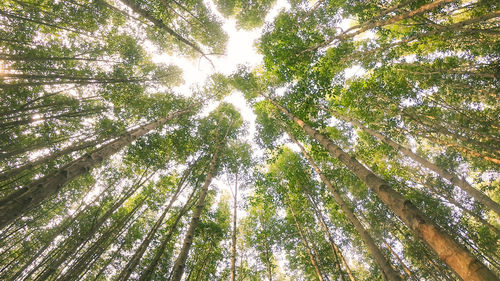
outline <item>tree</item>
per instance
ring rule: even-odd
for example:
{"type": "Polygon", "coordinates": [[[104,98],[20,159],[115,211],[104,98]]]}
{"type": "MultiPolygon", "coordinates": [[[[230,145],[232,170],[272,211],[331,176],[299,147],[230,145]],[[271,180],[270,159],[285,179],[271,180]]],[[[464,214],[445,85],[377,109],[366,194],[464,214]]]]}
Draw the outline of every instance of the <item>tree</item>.
{"type": "Polygon", "coordinates": [[[200,216],[202,211],[205,206],[205,199],[212,179],[217,173],[218,158],[220,154],[224,153],[228,140],[238,135],[238,129],[242,123],[241,117],[230,105],[221,105],[221,107],[217,110],[208,118],[206,122],[201,124],[200,131],[205,140],[212,139],[215,147],[207,147],[206,152],[211,154],[210,159],[209,166],[204,183],[201,189],[196,208],[192,216],[181,250],[172,270],[171,280],[175,281],[179,281],[182,277],[184,270],[187,257],[192,244],[195,232],[200,220],[200,216]]]}

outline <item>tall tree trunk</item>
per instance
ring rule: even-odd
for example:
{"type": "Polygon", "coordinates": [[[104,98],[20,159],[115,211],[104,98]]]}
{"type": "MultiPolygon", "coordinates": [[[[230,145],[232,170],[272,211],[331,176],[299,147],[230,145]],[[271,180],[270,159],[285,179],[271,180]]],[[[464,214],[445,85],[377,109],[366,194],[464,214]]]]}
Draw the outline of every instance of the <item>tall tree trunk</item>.
{"type": "Polygon", "coordinates": [[[56,256],[37,277],[40,280],[45,280],[55,273],[63,263],[85,245],[89,240],[93,238],[102,225],[107,221],[118,208],[122,206],[129,197],[133,195],[135,191],[145,183],[153,174],[143,180],[142,176],[131,188],[100,217],[96,219],[96,220],[88,231],[79,235],[81,237],[71,237],[77,240],[70,240],[65,242],[58,249],[54,249],[49,256],[56,256]],[[56,253],[60,250],[60,254],[56,253]]]}
{"type": "Polygon", "coordinates": [[[196,192],[194,189],[190,196],[186,202],[180,210],[168,232],[162,239],[160,244],[157,248],[153,258],[148,266],[141,274],[139,281],[143,281],[152,280],[151,275],[156,268],[161,257],[166,249],[167,245],[170,241],[173,234],[177,228],[177,225],[185,213],[190,209],[192,205],[195,201],[190,202],[196,192]]]}
{"type": "Polygon", "coordinates": [[[201,49],[194,43],[183,37],[169,27],[162,21],[157,19],[153,16],[147,11],[143,9],[137,4],[135,0],[119,0],[124,4],[131,9],[136,13],[153,23],[156,27],[168,33],[181,42],[187,45],[197,52],[204,56],[206,56],[201,49]]]}
{"type": "MultiPolygon", "coordinates": [[[[130,212],[118,221],[114,223],[114,225],[103,233],[96,242],[91,245],[62,276],[56,279],[63,281],[72,280],[77,280],[81,274],[86,268],[91,261],[93,259],[100,256],[109,246],[123,231],[125,231],[128,224],[132,219],[135,213],[143,206],[146,201],[147,197],[143,197],[137,204],[130,212]]],[[[47,279],[37,279],[42,281],[47,279]]]]}
{"type": "MultiPolygon", "coordinates": [[[[316,203],[309,194],[308,196],[309,200],[317,216],[321,226],[326,234],[328,239],[329,244],[331,248],[333,256],[338,256],[340,259],[349,277],[350,281],[356,281],[352,272],[337,244],[336,244],[326,223],[323,216],[316,203]]],[[[340,275],[343,273],[339,271],[340,275]]]]}
{"type": "Polygon", "coordinates": [[[72,152],[82,150],[98,144],[100,140],[94,140],[90,141],[84,142],[67,147],[60,150],[34,160],[23,165],[6,171],[0,174],[0,181],[4,181],[8,179],[19,175],[23,172],[27,170],[31,170],[37,166],[46,163],[55,159],[61,156],[66,155],[72,152]]]}
{"type": "Polygon", "coordinates": [[[323,47],[327,46],[336,40],[345,40],[353,37],[371,29],[388,25],[393,24],[397,22],[414,16],[420,14],[427,12],[436,8],[441,4],[450,3],[456,0],[436,0],[431,3],[423,5],[417,9],[398,15],[397,15],[385,20],[369,21],[363,24],[352,27],[348,29],[342,33],[324,41],[307,49],[301,53],[309,51],[313,51],[323,47]],[[356,31],[352,31],[356,29],[356,31]]]}
{"type": "Polygon", "coordinates": [[[317,276],[320,281],[324,281],[324,279],[315,258],[306,237],[305,236],[303,232],[302,228],[298,222],[291,202],[289,200],[288,204],[294,221],[298,232],[299,232],[300,237],[303,244],[306,249],[307,253],[314,268],[315,272],[317,276]]]}
{"type": "Polygon", "coordinates": [[[474,188],[466,181],[446,170],[439,167],[433,163],[411,151],[410,149],[399,144],[382,134],[363,125],[361,122],[332,110],[324,109],[327,110],[337,117],[356,126],[365,132],[389,145],[401,153],[409,157],[426,168],[432,171],[460,188],[465,192],[476,200],[489,208],[499,215],[500,215],[500,204],[497,203],[480,191],[474,188]]]}
{"type": "Polygon", "coordinates": [[[217,144],[215,151],[211,159],[209,170],[203,186],[201,190],[197,205],[194,212],[182,246],[181,250],[177,259],[173,267],[172,273],[170,281],[180,281],[184,272],[186,260],[193,241],[195,231],[197,227],[200,220],[201,213],[204,207],[205,203],[206,196],[208,192],[208,189],[214,175],[217,160],[220,147],[220,144],[217,144]]]}
{"type": "Polygon", "coordinates": [[[385,246],[395,258],[396,258],[403,268],[403,270],[408,276],[410,280],[417,281],[414,276],[410,269],[408,268],[404,262],[399,256],[385,240],[385,239],[382,238],[382,241],[385,246]]]}
{"type": "Polygon", "coordinates": [[[320,177],[322,181],[332,193],[334,199],[349,220],[353,225],[363,241],[366,245],[370,253],[375,260],[385,278],[390,281],[402,281],[398,273],[393,270],[390,263],[378,247],[373,239],[344,200],[339,192],[334,188],[332,184],[315,163],[311,156],[306,151],[302,145],[288,132],[289,137],[299,146],[303,154],[315,171],[320,177]]]}
{"type": "Polygon", "coordinates": [[[108,258],[104,265],[102,265],[102,266],[95,276],[94,280],[101,280],[99,279],[102,274],[104,274],[105,271],[111,262],[113,262],[118,255],[119,255],[125,244],[126,243],[121,243],[120,247],[112,254],[112,256],[108,258]]]}
{"type": "Polygon", "coordinates": [[[176,117],[186,113],[193,109],[187,108],[168,115],[168,116],[135,129],[123,135],[110,143],[106,144],[92,152],[86,154],[51,173],[23,187],[0,201],[0,229],[6,226],[50,197],[58,192],[61,188],[74,179],[82,175],[117,152],[124,147],[130,144],[136,139],[166,123],[176,117]]]}
{"type": "MultiPolygon", "coordinates": [[[[92,202],[89,202],[82,210],[81,206],[83,206],[83,199],[81,204],[76,210],[73,217],[69,217],[65,219],[62,223],[57,226],[55,230],[51,233],[49,237],[43,246],[39,249],[31,257],[21,268],[16,271],[16,273],[9,278],[8,281],[13,281],[25,273],[26,269],[40,257],[45,251],[45,250],[49,248],[57,237],[72,224],[78,219],[80,218],[82,214],[86,212],[97,200],[99,198],[106,192],[103,191],[95,197],[92,202]]],[[[24,278],[28,279],[30,275],[24,278]]],[[[112,183],[114,184],[117,182],[115,181],[112,183]]]]}
{"type": "Polygon", "coordinates": [[[235,184],[233,198],[234,196],[233,205],[233,222],[232,243],[232,249],[231,264],[230,281],[235,281],[236,279],[236,258],[237,250],[236,246],[237,230],[237,206],[238,176],[238,172],[237,170],[235,177],[235,184]]]}
{"type": "Polygon", "coordinates": [[[464,279],[473,281],[498,280],[496,276],[464,247],[456,242],[453,238],[442,230],[409,201],[405,199],[402,195],[389,186],[384,180],[376,175],[344,151],[331,140],[314,129],[292,114],[286,109],[268,96],[267,99],[305,131],[305,133],[317,141],[329,152],[332,157],[336,158],[346,166],[373,191],[377,194],[381,201],[389,207],[417,236],[428,244],[445,263],[464,279]]]}
{"type": "Polygon", "coordinates": [[[188,169],[183,176],[179,181],[178,185],[168,204],[144,240],[138,248],[127,264],[122,270],[120,274],[116,279],[118,281],[127,281],[135,268],[139,263],[142,257],[146,251],[149,245],[152,241],[156,233],[162,224],[165,217],[169,211],[173,203],[177,200],[178,196],[182,190],[185,186],[184,185],[186,179],[191,170],[192,169],[188,169]]]}

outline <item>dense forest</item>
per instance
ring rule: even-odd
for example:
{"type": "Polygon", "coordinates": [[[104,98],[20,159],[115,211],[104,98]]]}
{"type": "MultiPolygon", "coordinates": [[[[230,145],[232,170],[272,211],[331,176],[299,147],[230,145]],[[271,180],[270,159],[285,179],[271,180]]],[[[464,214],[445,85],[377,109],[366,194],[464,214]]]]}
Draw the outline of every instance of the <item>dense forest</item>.
{"type": "Polygon", "coordinates": [[[387,280],[500,281],[500,39],[500,2],[493,0],[97,0],[2,0],[0,4],[0,280],[232,280],[317,280],[324,281],[387,280]],[[231,64],[229,74],[217,70],[233,35],[226,29],[229,21],[239,30],[259,33],[253,44],[259,64],[231,64]],[[182,59],[211,70],[197,85],[185,86],[188,74],[178,62],[182,59]],[[170,61],[154,59],[160,55],[171,57],[170,61]],[[236,105],[234,95],[245,97],[236,105]]]}

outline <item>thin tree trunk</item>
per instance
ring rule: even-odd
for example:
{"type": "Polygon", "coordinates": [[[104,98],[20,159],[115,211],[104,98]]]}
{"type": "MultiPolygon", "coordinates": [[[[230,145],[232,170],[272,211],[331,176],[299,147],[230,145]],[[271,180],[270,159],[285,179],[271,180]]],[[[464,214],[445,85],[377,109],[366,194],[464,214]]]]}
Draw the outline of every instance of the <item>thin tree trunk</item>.
{"type": "Polygon", "coordinates": [[[268,96],[267,99],[305,131],[305,133],[317,141],[329,152],[332,157],[336,158],[345,165],[374,192],[376,193],[383,203],[387,205],[415,234],[429,245],[443,261],[465,280],[477,281],[484,280],[492,281],[498,279],[493,273],[465,248],[459,244],[449,235],[443,231],[409,201],[405,199],[402,195],[389,186],[384,180],[376,175],[336,145],[331,140],[314,129],[293,115],[286,109],[268,96]]]}
{"type": "Polygon", "coordinates": [[[185,171],[184,176],[180,179],[177,187],[168,204],[161,215],[156,222],[144,240],[138,248],[127,264],[122,270],[120,274],[116,279],[118,281],[124,281],[128,280],[133,271],[139,263],[142,257],[146,251],[149,245],[152,241],[156,233],[162,224],[165,217],[169,211],[173,203],[177,200],[178,196],[184,187],[185,181],[191,170],[189,169],[185,171]]]}
{"type": "Polygon", "coordinates": [[[410,17],[427,12],[436,8],[441,4],[450,3],[456,0],[436,0],[428,4],[423,5],[416,9],[390,18],[385,20],[375,21],[376,22],[369,21],[364,24],[358,25],[348,29],[342,33],[324,41],[325,42],[320,43],[301,52],[302,53],[309,51],[313,51],[323,47],[327,46],[336,40],[343,40],[351,38],[373,28],[389,25],[410,17]],[[350,33],[350,31],[357,29],[356,31],[350,33]]]}
{"type": "MultiPolygon", "coordinates": [[[[47,265],[43,271],[36,277],[40,280],[45,280],[55,273],[60,266],[72,255],[76,253],[80,249],[95,235],[100,228],[111,216],[117,209],[123,205],[128,198],[152,176],[151,174],[149,177],[143,180],[142,175],[135,185],[134,183],[131,188],[100,217],[95,219],[96,220],[88,231],[84,234],[79,235],[79,237],[72,237],[74,239],[71,243],[71,240],[65,242],[58,248],[53,250],[48,257],[55,256],[49,265],[47,265]],[[59,250],[61,254],[56,254],[59,250]]],[[[30,276],[25,277],[26,279],[30,276]]]]}
{"type": "Polygon", "coordinates": [[[332,110],[324,109],[329,111],[335,116],[358,127],[368,134],[377,138],[418,163],[459,187],[465,192],[476,200],[489,208],[499,215],[500,215],[500,205],[483,193],[473,187],[466,181],[446,170],[439,167],[433,163],[411,151],[411,150],[395,142],[389,138],[376,131],[364,126],[361,122],[332,110]]]}
{"type": "Polygon", "coordinates": [[[184,205],[180,210],[168,233],[164,237],[161,241],[160,246],[156,250],[156,252],[152,260],[148,266],[141,274],[139,281],[143,281],[152,280],[151,275],[156,268],[160,259],[164,252],[173,234],[177,228],[177,225],[182,217],[187,211],[191,206],[190,204],[196,201],[191,202],[192,197],[193,197],[196,191],[194,189],[190,196],[184,205]]]}
{"type": "Polygon", "coordinates": [[[383,44],[379,47],[370,50],[364,51],[358,51],[353,53],[348,57],[343,58],[338,62],[341,64],[347,61],[353,61],[361,57],[376,57],[376,52],[387,50],[393,47],[396,47],[402,45],[406,45],[424,37],[428,37],[439,34],[443,32],[450,31],[457,31],[468,25],[488,20],[500,16],[500,12],[493,12],[484,15],[480,17],[470,19],[462,21],[446,26],[440,26],[431,31],[430,31],[412,36],[406,39],[404,39],[391,43],[383,44]]]}
{"type": "Polygon", "coordinates": [[[126,243],[122,243],[118,249],[113,253],[111,257],[108,258],[105,264],[104,264],[96,275],[94,279],[95,280],[99,280],[99,278],[105,271],[111,262],[113,262],[115,259],[120,253],[125,244],[126,243]]]}
{"type": "MultiPolygon", "coordinates": [[[[328,227],[327,226],[323,216],[316,203],[311,197],[309,194],[308,197],[315,212],[317,217],[318,217],[320,224],[327,236],[332,252],[333,256],[339,256],[344,267],[351,281],[356,281],[352,272],[337,244],[335,242],[328,227]]],[[[340,275],[343,273],[339,271],[340,275]]]]}
{"type": "Polygon", "coordinates": [[[46,163],[55,159],[61,156],[66,155],[72,152],[82,150],[98,144],[100,140],[96,139],[91,141],[84,142],[64,148],[62,150],[54,152],[48,155],[39,158],[27,163],[23,165],[6,171],[0,174],[0,181],[4,181],[10,178],[17,176],[21,173],[27,170],[30,170],[41,164],[46,163]]]}
{"type": "Polygon", "coordinates": [[[237,207],[238,175],[238,171],[236,171],[235,180],[234,194],[233,195],[234,199],[233,204],[233,222],[232,243],[232,249],[231,264],[230,281],[235,281],[236,279],[236,260],[237,250],[236,246],[237,234],[237,207]]]}
{"type": "Polygon", "coordinates": [[[50,174],[23,187],[0,201],[0,229],[11,223],[16,219],[47,199],[58,192],[61,188],[74,179],[84,174],[88,171],[140,137],[166,123],[176,117],[191,111],[191,108],[187,108],[168,115],[168,116],[140,127],[99,148],[92,152],[88,153],[56,170],[50,174]]]}
{"type": "MultiPolygon", "coordinates": [[[[126,226],[132,219],[134,215],[143,205],[146,201],[147,197],[144,197],[126,216],[122,218],[100,236],[98,240],[89,247],[64,274],[56,279],[61,281],[74,280],[79,279],[79,277],[84,270],[92,259],[101,255],[117,237],[119,237],[122,231],[126,230],[126,226]]],[[[42,281],[47,279],[38,279],[42,281]]]]}
{"type": "MultiPolygon", "coordinates": [[[[30,259],[26,262],[24,264],[20,269],[18,269],[16,273],[7,280],[9,281],[13,281],[22,275],[29,266],[43,254],[45,250],[51,246],[55,238],[61,234],[68,226],[72,224],[96,202],[101,196],[105,191],[103,191],[94,198],[94,200],[86,205],[82,210],[81,207],[84,201],[82,199],[82,202],[75,212],[76,215],[73,217],[66,218],[61,224],[56,227],[56,229],[50,236],[47,240],[42,248],[38,249],[36,253],[32,255],[30,259]]],[[[27,280],[29,276],[25,278],[27,280]]]]}
{"type": "Polygon", "coordinates": [[[396,258],[403,268],[403,270],[408,276],[410,280],[418,281],[414,276],[410,269],[408,268],[404,262],[399,256],[385,240],[385,239],[382,238],[382,241],[385,246],[394,257],[396,258]]]}
{"type": "Polygon", "coordinates": [[[320,281],[324,281],[323,277],[315,258],[310,247],[306,237],[304,235],[302,228],[298,222],[291,202],[288,202],[289,208],[291,212],[294,221],[302,242],[306,249],[306,251],[315,270],[315,272],[317,276],[320,281]]]}
{"type": "Polygon", "coordinates": [[[218,157],[219,149],[220,144],[217,144],[215,151],[211,159],[210,166],[208,173],[203,186],[201,190],[197,205],[194,212],[180,252],[178,257],[173,267],[172,273],[170,281],[180,281],[184,272],[185,265],[188,255],[189,251],[191,247],[196,229],[200,220],[201,213],[205,205],[205,201],[209,186],[211,182],[215,172],[215,168],[218,157]]]}
{"type": "Polygon", "coordinates": [[[141,8],[137,4],[135,0],[119,0],[131,9],[136,13],[153,23],[156,27],[165,31],[181,42],[187,45],[197,52],[204,56],[206,56],[201,49],[194,43],[183,37],[166,25],[163,21],[159,20],[154,17],[147,11],[141,8]]]}
{"type": "Polygon", "coordinates": [[[365,243],[369,251],[375,260],[385,278],[391,281],[402,281],[398,273],[393,270],[390,263],[378,247],[373,239],[344,200],[339,192],[335,189],[331,183],[317,166],[312,158],[306,151],[302,145],[288,132],[289,137],[299,146],[303,154],[315,171],[320,177],[322,181],[332,193],[334,199],[355,228],[362,239],[365,243]]]}

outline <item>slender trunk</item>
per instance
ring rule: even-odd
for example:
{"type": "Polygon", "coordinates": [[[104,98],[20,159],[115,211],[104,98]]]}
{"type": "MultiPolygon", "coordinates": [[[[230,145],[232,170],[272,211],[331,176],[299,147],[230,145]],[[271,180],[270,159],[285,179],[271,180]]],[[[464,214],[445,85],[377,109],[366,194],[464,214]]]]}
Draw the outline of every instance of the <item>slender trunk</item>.
{"type": "MultiPolygon", "coordinates": [[[[126,227],[132,219],[134,215],[143,205],[146,201],[147,197],[144,197],[128,214],[115,223],[112,227],[108,229],[100,236],[98,240],[89,247],[64,274],[56,279],[61,281],[74,280],[79,279],[79,277],[84,270],[92,259],[101,255],[117,237],[119,237],[122,232],[126,230],[126,227]]],[[[47,279],[38,279],[41,281],[47,279]]]]}
{"type": "Polygon", "coordinates": [[[143,281],[152,280],[151,275],[156,268],[167,246],[170,241],[173,234],[177,228],[177,225],[183,216],[191,207],[191,203],[193,203],[196,201],[190,202],[196,191],[194,189],[190,196],[184,205],[179,211],[178,215],[176,216],[175,220],[170,228],[169,232],[163,237],[159,246],[156,250],[156,252],[152,260],[148,266],[141,274],[139,281],[143,281]]]}
{"type": "Polygon", "coordinates": [[[99,143],[98,139],[90,141],[84,142],[67,147],[60,150],[34,160],[23,165],[6,171],[0,174],[0,181],[4,181],[10,178],[16,177],[26,170],[31,170],[36,167],[40,165],[48,162],[54,160],[59,157],[77,151],[85,149],[90,147],[95,146],[99,143]]]}
{"type": "Polygon", "coordinates": [[[410,149],[399,144],[378,132],[367,127],[357,120],[341,114],[335,111],[329,110],[333,115],[360,128],[365,132],[389,145],[401,153],[409,157],[426,168],[434,172],[455,185],[461,188],[465,192],[476,200],[489,208],[499,215],[500,215],[500,205],[479,190],[472,187],[467,181],[448,171],[439,167],[433,163],[411,151],[410,149]]]}
{"type": "Polygon", "coordinates": [[[439,26],[433,30],[428,32],[415,35],[408,38],[404,39],[391,43],[383,44],[379,47],[370,50],[364,51],[359,51],[352,53],[348,58],[343,58],[338,62],[341,64],[347,61],[352,61],[361,57],[367,58],[368,57],[377,57],[376,52],[388,50],[393,47],[404,45],[411,43],[419,39],[426,37],[434,36],[447,31],[457,31],[468,25],[488,20],[499,16],[500,12],[492,12],[479,17],[470,19],[462,21],[446,26],[439,26]]]}
{"type": "MultiPolygon", "coordinates": [[[[203,276],[203,272],[205,268],[206,264],[207,261],[210,256],[210,253],[212,249],[211,245],[206,251],[206,252],[202,261],[201,262],[201,266],[199,270],[197,272],[196,276],[194,280],[196,281],[200,280],[200,277],[203,276]]],[[[187,280],[189,280],[188,278],[187,280]]]]}
{"type": "MultiPolygon", "coordinates": [[[[335,256],[341,257],[340,258],[340,259],[349,277],[350,281],[356,281],[352,272],[337,244],[335,243],[330,231],[325,222],[323,215],[319,209],[316,203],[311,197],[312,196],[308,196],[308,197],[319,220],[320,224],[327,236],[330,247],[335,258],[335,256]]],[[[339,271],[340,275],[343,273],[339,271]]]]}
{"type": "Polygon", "coordinates": [[[205,55],[201,49],[194,43],[183,37],[169,27],[162,21],[157,19],[153,16],[147,11],[143,9],[137,4],[135,0],[119,0],[124,4],[134,11],[136,13],[153,23],[156,27],[168,33],[181,42],[187,45],[197,52],[204,56],[205,55]]]}
{"type": "MultiPolygon", "coordinates": [[[[23,274],[28,267],[44,253],[47,248],[49,248],[57,237],[72,224],[74,224],[78,218],[90,208],[105,191],[103,191],[95,197],[93,201],[89,203],[81,210],[84,200],[73,214],[77,214],[73,217],[66,218],[61,224],[59,224],[47,240],[42,248],[38,249],[36,253],[32,255],[30,259],[26,262],[24,264],[20,269],[18,269],[16,273],[7,280],[10,281],[14,281],[23,274]]],[[[28,279],[28,276],[24,279],[28,279]]]]}
{"type": "Polygon", "coordinates": [[[403,270],[408,276],[410,280],[418,281],[417,280],[414,276],[410,269],[408,268],[404,262],[399,256],[385,240],[386,239],[382,239],[382,241],[385,246],[394,257],[396,258],[403,268],[403,270]]]}
{"type": "Polygon", "coordinates": [[[390,185],[360,163],[354,158],[345,152],[331,140],[314,129],[293,115],[286,109],[270,98],[266,98],[304,130],[308,135],[317,141],[329,152],[332,157],[336,158],[346,166],[373,191],[377,194],[381,201],[389,207],[417,236],[428,244],[445,263],[464,279],[473,281],[486,280],[499,280],[496,276],[464,247],[456,242],[453,238],[442,230],[409,201],[405,199],[402,195],[389,186],[390,185]]]}
{"type": "Polygon", "coordinates": [[[333,195],[334,199],[355,228],[362,239],[365,243],[369,251],[375,260],[385,278],[391,281],[401,281],[399,274],[393,270],[390,263],[383,254],[373,239],[344,200],[339,192],[335,189],[331,183],[317,166],[312,158],[306,151],[302,145],[288,132],[289,137],[299,146],[303,154],[315,171],[320,177],[322,181],[327,187],[333,195]]]}
{"type": "Polygon", "coordinates": [[[15,14],[12,14],[7,12],[3,10],[0,10],[0,15],[2,15],[6,17],[23,21],[31,22],[37,24],[52,27],[58,29],[64,30],[85,36],[89,36],[90,37],[88,34],[77,31],[77,30],[58,25],[54,24],[53,24],[39,20],[32,19],[15,14]]]}
{"type": "Polygon", "coordinates": [[[338,40],[342,41],[353,37],[371,29],[384,26],[393,24],[397,22],[434,9],[438,7],[439,5],[455,1],[456,0],[436,0],[431,3],[423,5],[415,10],[391,17],[391,18],[384,20],[374,21],[376,22],[368,21],[368,22],[348,29],[342,33],[333,37],[302,52],[313,51],[326,46],[330,45],[333,41],[338,40]]]}
{"type": "Polygon", "coordinates": [[[420,180],[414,182],[418,183],[427,188],[431,191],[431,193],[445,203],[454,205],[461,210],[466,213],[478,222],[489,228],[493,232],[500,237],[500,228],[493,225],[484,219],[478,214],[466,208],[460,203],[451,195],[449,195],[445,192],[441,192],[432,185],[420,180]]]}
{"type": "Polygon", "coordinates": [[[32,123],[53,120],[64,120],[68,118],[87,117],[101,113],[106,109],[104,108],[94,108],[92,109],[85,110],[74,112],[68,112],[56,115],[48,116],[41,117],[40,119],[34,119],[30,117],[14,121],[6,122],[0,124],[5,130],[15,128],[24,125],[34,124],[32,123]]]}
{"type": "Polygon", "coordinates": [[[307,240],[307,239],[304,234],[302,228],[298,222],[293,208],[291,202],[288,202],[289,208],[296,226],[297,230],[299,233],[302,243],[306,249],[306,251],[314,268],[315,272],[317,276],[320,281],[324,281],[323,277],[315,258],[307,240]]]}
{"type": "Polygon", "coordinates": [[[116,279],[118,281],[124,281],[128,280],[133,271],[139,263],[142,257],[146,251],[149,245],[152,241],[156,233],[162,224],[165,217],[169,211],[172,205],[177,199],[184,186],[185,179],[190,170],[189,168],[185,173],[187,173],[179,181],[178,185],[168,204],[161,215],[156,222],[144,240],[138,248],[127,264],[122,270],[120,274],[116,279]]]}
{"type": "Polygon", "coordinates": [[[99,280],[99,278],[105,271],[111,262],[113,262],[118,255],[119,255],[125,244],[126,243],[122,243],[118,249],[113,253],[111,257],[108,258],[106,262],[101,268],[95,276],[94,280],[99,280]]]}
{"type": "Polygon", "coordinates": [[[57,193],[61,188],[74,179],[86,173],[95,166],[108,158],[124,147],[130,144],[136,139],[166,123],[176,117],[192,110],[188,108],[173,113],[163,118],[140,127],[93,151],[84,155],[72,162],[67,164],[55,171],[23,187],[0,201],[0,229],[1,229],[53,195],[57,193]]]}
{"type": "Polygon", "coordinates": [[[178,257],[173,267],[172,273],[170,281],[180,281],[184,272],[185,265],[188,255],[189,251],[191,247],[196,229],[200,220],[201,213],[205,205],[205,201],[209,186],[211,182],[215,172],[215,168],[217,160],[220,147],[219,148],[219,143],[215,150],[215,151],[211,159],[210,166],[208,173],[203,186],[201,190],[197,205],[194,212],[180,252],[178,257]]]}
{"type": "Polygon", "coordinates": [[[233,208],[233,222],[232,243],[232,249],[231,264],[230,281],[235,281],[236,279],[236,257],[237,251],[236,247],[237,233],[237,202],[238,180],[238,172],[236,172],[235,179],[234,195],[233,208]]]}
{"type": "Polygon", "coordinates": [[[83,234],[83,233],[77,237],[72,237],[74,240],[67,241],[57,249],[55,249],[50,253],[48,257],[55,256],[51,263],[45,267],[45,269],[36,277],[40,280],[45,280],[55,273],[59,268],[69,257],[78,252],[97,232],[118,208],[122,206],[129,197],[133,195],[135,191],[145,183],[149,178],[142,180],[142,176],[131,188],[100,217],[93,223],[90,229],[83,234]],[[62,254],[56,254],[59,250],[62,254]]]}
{"type": "Polygon", "coordinates": [[[0,59],[8,61],[24,61],[28,62],[35,61],[84,61],[99,62],[118,63],[122,63],[117,61],[106,60],[94,58],[69,57],[46,57],[40,56],[42,57],[27,55],[13,55],[2,53],[0,55],[0,59]]]}
{"type": "Polygon", "coordinates": [[[268,281],[272,281],[272,266],[270,261],[268,259],[267,265],[268,281]]]}

